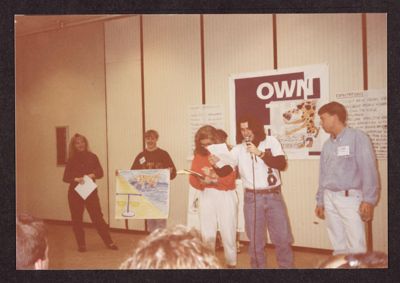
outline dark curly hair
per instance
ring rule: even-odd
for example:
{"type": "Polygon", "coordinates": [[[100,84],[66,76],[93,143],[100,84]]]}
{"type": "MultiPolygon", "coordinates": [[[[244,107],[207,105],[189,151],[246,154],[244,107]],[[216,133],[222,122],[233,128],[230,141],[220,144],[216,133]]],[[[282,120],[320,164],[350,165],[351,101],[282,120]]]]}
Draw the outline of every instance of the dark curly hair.
{"type": "Polygon", "coordinates": [[[264,127],[260,121],[258,119],[251,115],[244,115],[237,120],[236,135],[236,140],[237,144],[242,143],[243,139],[241,132],[240,124],[243,123],[247,122],[248,124],[249,129],[252,130],[253,134],[254,134],[254,138],[252,142],[254,145],[258,146],[261,141],[265,140],[266,136],[265,132],[264,127]]]}

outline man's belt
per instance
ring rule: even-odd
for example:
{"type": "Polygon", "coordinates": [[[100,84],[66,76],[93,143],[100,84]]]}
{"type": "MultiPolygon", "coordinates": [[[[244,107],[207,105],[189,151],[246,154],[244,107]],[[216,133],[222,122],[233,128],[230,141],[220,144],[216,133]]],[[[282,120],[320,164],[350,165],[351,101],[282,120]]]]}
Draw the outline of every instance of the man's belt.
{"type": "Polygon", "coordinates": [[[257,190],[247,188],[246,187],[245,192],[254,193],[255,191],[255,194],[280,194],[281,190],[280,187],[273,187],[275,188],[267,189],[255,189],[257,190]]]}

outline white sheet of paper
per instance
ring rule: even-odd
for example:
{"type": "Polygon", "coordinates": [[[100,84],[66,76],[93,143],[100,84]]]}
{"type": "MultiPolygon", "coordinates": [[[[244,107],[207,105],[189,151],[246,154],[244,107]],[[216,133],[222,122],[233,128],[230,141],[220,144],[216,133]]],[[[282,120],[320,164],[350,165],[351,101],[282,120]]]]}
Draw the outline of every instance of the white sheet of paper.
{"type": "Polygon", "coordinates": [[[207,146],[208,151],[212,154],[216,156],[220,159],[217,163],[216,165],[219,169],[220,168],[226,165],[230,165],[232,166],[234,165],[234,161],[232,157],[226,144],[225,143],[222,143],[218,144],[214,144],[207,146]]]}
{"type": "Polygon", "coordinates": [[[184,170],[179,170],[175,173],[179,174],[194,175],[199,177],[204,178],[204,175],[201,174],[197,172],[187,169],[182,169],[184,170]]]}
{"type": "Polygon", "coordinates": [[[76,192],[84,199],[86,199],[97,187],[96,183],[89,177],[86,175],[85,174],[83,178],[84,180],[84,184],[78,184],[75,188],[76,192]]]}

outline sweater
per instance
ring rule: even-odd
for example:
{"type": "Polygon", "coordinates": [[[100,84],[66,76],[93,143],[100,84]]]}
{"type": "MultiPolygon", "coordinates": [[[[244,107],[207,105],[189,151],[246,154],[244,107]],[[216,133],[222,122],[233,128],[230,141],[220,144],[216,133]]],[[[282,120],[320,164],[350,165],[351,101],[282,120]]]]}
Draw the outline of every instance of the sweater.
{"type": "Polygon", "coordinates": [[[75,157],[69,159],[66,165],[63,177],[63,181],[70,184],[69,188],[74,188],[78,183],[74,181],[75,178],[79,178],[92,173],[95,174],[95,179],[99,179],[103,177],[103,170],[99,161],[98,157],[93,153],[88,151],[78,152],[73,156],[75,157]]]}

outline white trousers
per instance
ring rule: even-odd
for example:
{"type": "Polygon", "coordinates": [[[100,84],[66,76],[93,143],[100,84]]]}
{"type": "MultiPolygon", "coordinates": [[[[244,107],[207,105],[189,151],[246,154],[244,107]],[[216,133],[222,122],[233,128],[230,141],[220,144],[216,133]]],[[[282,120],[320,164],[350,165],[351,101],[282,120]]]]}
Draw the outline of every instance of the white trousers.
{"type": "Polygon", "coordinates": [[[211,188],[205,188],[200,194],[200,207],[199,211],[200,223],[200,229],[203,241],[215,252],[216,237],[217,229],[219,228],[224,249],[225,260],[228,265],[236,265],[237,261],[236,242],[237,214],[238,216],[238,198],[235,190],[225,191],[218,190],[211,188]]]}
{"type": "Polygon", "coordinates": [[[365,226],[359,214],[359,208],[362,197],[362,192],[359,190],[348,190],[348,196],[346,196],[344,191],[335,192],[328,190],[324,190],[324,201],[325,213],[328,235],[334,250],[333,255],[339,254],[358,253],[362,253],[366,252],[365,226]]]}

